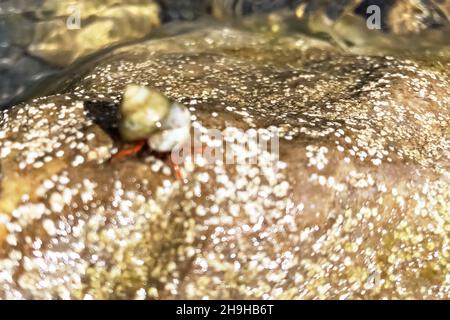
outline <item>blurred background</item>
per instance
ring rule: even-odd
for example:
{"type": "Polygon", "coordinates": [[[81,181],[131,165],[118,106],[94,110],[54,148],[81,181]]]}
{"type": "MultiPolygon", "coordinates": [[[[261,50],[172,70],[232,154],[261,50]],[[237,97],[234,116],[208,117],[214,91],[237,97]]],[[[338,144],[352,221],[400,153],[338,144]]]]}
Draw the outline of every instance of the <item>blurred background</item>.
{"type": "Polygon", "coordinates": [[[206,24],[218,24],[257,31],[277,33],[300,32],[326,39],[351,52],[369,54],[383,54],[395,52],[424,55],[430,54],[448,58],[450,40],[449,33],[450,1],[446,0],[153,0],[0,0],[0,108],[5,108],[34,96],[42,95],[57,88],[61,77],[77,70],[82,65],[99,57],[111,48],[155,37],[162,37],[184,32],[193,28],[200,28],[206,24]]]}

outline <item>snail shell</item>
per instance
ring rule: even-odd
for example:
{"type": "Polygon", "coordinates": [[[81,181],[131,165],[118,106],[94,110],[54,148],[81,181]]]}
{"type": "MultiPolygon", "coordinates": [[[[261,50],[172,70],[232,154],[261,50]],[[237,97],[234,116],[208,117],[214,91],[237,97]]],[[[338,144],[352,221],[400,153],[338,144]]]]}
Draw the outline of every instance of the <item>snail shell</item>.
{"type": "Polygon", "coordinates": [[[132,141],[146,139],[153,133],[158,130],[158,126],[161,126],[161,121],[168,115],[170,107],[170,102],[168,98],[158,91],[135,85],[130,85],[126,87],[121,106],[121,119],[119,129],[122,138],[127,141],[132,141]]]}
{"type": "Polygon", "coordinates": [[[189,110],[184,106],[178,103],[173,103],[170,108],[169,114],[163,121],[161,130],[151,135],[148,139],[148,143],[151,149],[161,152],[169,152],[185,144],[190,139],[190,123],[191,123],[189,110]]]}
{"type": "Polygon", "coordinates": [[[135,85],[130,85],[126,87],[121,108],[121,119],[119,127],[120,133],[123,139],[127,141],[132,141],[146,139],[151,149],[160,152],[169,152],[181,146],[189,140],[190,136],[191,115],[188,109],[180,103],[171,103],[167,97],[161,93],[155,90],[135,85]]]}

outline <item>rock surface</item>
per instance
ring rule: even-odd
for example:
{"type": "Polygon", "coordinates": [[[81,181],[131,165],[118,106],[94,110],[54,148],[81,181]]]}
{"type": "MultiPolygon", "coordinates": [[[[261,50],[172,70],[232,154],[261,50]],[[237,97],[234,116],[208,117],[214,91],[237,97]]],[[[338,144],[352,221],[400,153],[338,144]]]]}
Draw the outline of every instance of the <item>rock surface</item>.
{"type": "Polygon", "coordinates": [[[448,298],[450,290],[448,241],[450,230],[449,160],[450,78],[445,68],[425,67],[415,62],[388,57],[366,57],[346,54],[325,43],[300,36],[279,37],[215,28],[166,39],[152,41],[116,50],[61,94],[40,98],[0,113],[0,145],[1,187],[0,198],[0,298],[208,298],[212,299],[245,298],[301,299],[309,298],[448,298]],[[207,134],[207,129],[219,128],[242,160],[252,155],[240,143],[249,137],[239,130],[252,130],[269,138],[278,132],[280,139],[280,158],[254,145],[261,160],[257,163],[208,163],[201,152],[182,163],[183,182],[177,179],[167,157],[145,150],[126,159],[111,159],[124,145],[119,138],[117,113],[125,86],[130,83],[156,88],[190,108],[194,127],[203,131],[203,143],[209,146],[218,142],[207,134]]]}

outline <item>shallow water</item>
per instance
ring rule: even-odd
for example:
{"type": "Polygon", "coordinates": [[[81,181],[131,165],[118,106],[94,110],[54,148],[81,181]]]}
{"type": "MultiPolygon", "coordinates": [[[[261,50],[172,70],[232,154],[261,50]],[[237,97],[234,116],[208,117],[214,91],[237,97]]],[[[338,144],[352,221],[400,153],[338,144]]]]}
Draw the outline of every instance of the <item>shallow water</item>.
{"type": "Polygon", "coordinates": [[[160,9],[147,1],[118,1],[119,5],[111,6],[116,2],[81,1],[79,8],[81,28],[77,30],[68,30],[66,23],[71,6],[63,1],[54,2],[49,0],[44,2],[32,1],[5,1],[0,4],[0,51],[3,55],[1,67],[4,71],[0,76],[0,106],[9,106],[32,97],[41,96],[60,89],[63,79],[72,77],[79,70],[94,64],[112,47],[151,38],[164,37],[219,24],[245,30],[283,35],[300,33],[326,40],[348,52],[369,55],[391,55],[419,60],[445,68],[448,64],[450,44],[447,3],[422,5],[420,1],[408,0],[401,9],[405,11],[416,6],[417,17],[391,14],[403,3],[399,0],[388,5],[379,1],[346,1],[335,3],[326,0],[312,1],[241,1],[233,2],[225,0],[187,2],[173,1],[159,1],[160,9]],[[369,30],[366,25],[369,17],[367,7],[374,3],[381,7],[381,30],[369,30]]]}

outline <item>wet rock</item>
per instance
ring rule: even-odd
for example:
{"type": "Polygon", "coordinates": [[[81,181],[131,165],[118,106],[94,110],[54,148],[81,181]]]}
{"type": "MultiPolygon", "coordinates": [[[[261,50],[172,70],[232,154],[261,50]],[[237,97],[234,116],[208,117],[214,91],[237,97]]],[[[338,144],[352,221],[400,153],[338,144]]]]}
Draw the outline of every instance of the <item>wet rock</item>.
{"type": "MultiPolygon", "coordinates": [[[[448,27],[449,23],[449,3],[445,0],[441,1],[413,0],[392,0],[388,1],[378,0],[351,0],[335,1],[323,0],[315,1],[304,0],[299,2],[298,12],[314,19],[322,19],[323,28],[334,23],[347,16],[356,16],[367,18],[375,12],[367,8],[375,6],[379,8],[381,26],[385,31],[397,34],[410,34],[419,33],[424,30],[429,28],[448,27]]],[[[316,27],[320,27],[320,22],[316,27]]]]}
{"type": "Polygon", "coordinates": [[[159,7],[155,4],[148,1],[142,1],[136,4],[125,4],[108,7],[102,7],[106,4],[93,6],[89,0],[89,9],[81,6],[76,7],[80,14],[80,27],[73,29],[68,27],[67,16],[57,16],[53,19],[41,21],[35,24],[33,40],[27,48],[28,53],[57,65],[66,67],[78,59],[113,45],[142,38],[159,25],[159,7]]]}
{"type": "Polygon", "coordinates": [[[206,14],[210,9],[211,1],[207,0],[159,0],[158,2],[161,7],[161,15],[163,21],[186,20],[193,20],[201,16],[206,14]]]}
{"type": "Polygon", "coordinates": [[[0,64],[1,69],[6,69],[9,76],[0,77],[0,107],[9,104],[14,98],[18,98],[24,91],[35,85],[49,74],[54,73],[69,66],[80,59],[114,45],[142,38],[160,25],[159,6],[154,2],[145,0],[125,1],[79,1],[75,2],[46,0],[47,1],[2,1],[0,5],[0,51],[2,51],[2,59],[8,59],[8,64],[0,64]],[[34,66],[39,66],[40,70],[33,69],[29,70],[21,64],[11,63],[15,56],[11,49],[19,52],[17,59],[27,60],[34,66]]]}
{"type": "Polygon", "coordinates": [[[412,53],[417,52],[421,54],[429,49],[434,50],[438,47],[449,47],[450,43],[447,35],[450,29],[448,10],[448,1],[439,2],[415,0],[399,1],[365,0],[355,0],[333,1],[325,0],[321,1],[302,1],[296,9],[296,15],[306,26],[310,32],[324,34],[330,37],[343,48],[354,53],[377,55],[388,54],[400,54],[406,51],[412,53]]]}
{"type": "Polygon", "coordinates": [[[392,57],[370,57],[347,54],[323,42],[300,36],[275,37],[226,29],[212,29],[118,49],[60,95],[43,97],[1,112],[0,149],[1,182],[0,203],[0,298],[9,298],[337,298],[448,298],[450,284],[448,279],[449,191],[449,76],[445,68],[435,68],[392,57]],[[125,88],[131,84],[152,87],[190,108],[193,128],[202,132],[202,147],[180,165],[181,181],[167,156],[147,149],[125,159],[113,159],[117,151],[127,147],[118,135],[118,111],[125,88]],[[218,145],[223,149],[226,140],[236,157],[234,163],[223,161],[208,162],[204,150],[218,145]],[[258,133],[266,141],[279,136],[279,156],[250,138],[258,133]],[[208,129],[222,129],[223,138],[208,135],[208,129]],[[249,161],[256,153],[258,162],[249,161]]]}

